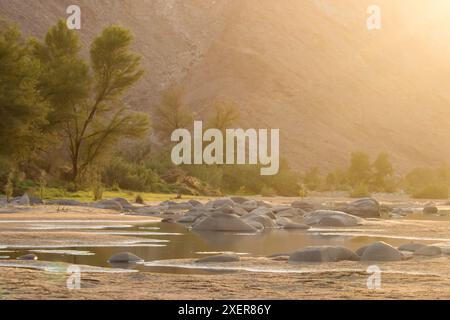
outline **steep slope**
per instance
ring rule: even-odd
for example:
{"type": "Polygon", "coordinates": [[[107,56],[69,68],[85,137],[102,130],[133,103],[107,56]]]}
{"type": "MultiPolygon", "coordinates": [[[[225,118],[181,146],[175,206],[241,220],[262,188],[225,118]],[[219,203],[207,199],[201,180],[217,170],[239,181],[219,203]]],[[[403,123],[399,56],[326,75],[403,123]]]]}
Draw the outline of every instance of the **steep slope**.
{"type": "Polygon", "coordinates": [[[161,90],[180,82],[186,86],[186,102],[201,115],[207,114],[211,101],[220,98],[234,101],[241,106],[242,127],[280,128],[282,153],[299,170],[316,164],[328,170],[343,165],[351,152],[360,149],[375,154],[381,151],[390,152],[401,171],[417,166],[450,164],[450,42],[450,6],[446,0],[422,1],[382,0],[376,1],[382,10],[382,30],[369,32],[366,27],[366,9],[373,2],[365,0],[169,0],[81,0],[77,1],[47,0],[0,0],[0,14],[18,22],[28,34],[42,36],[58,17],[65,16],[65,7],[76,2],[81,6],[83,15],[82,40],[87,42],[106,25],[118,23],[132,29],[136,36],[136,48],[144,57],[144,66],[148,70],[145,80],[130,96],[130,103],[137,108],[150,111],[161,90]]]}

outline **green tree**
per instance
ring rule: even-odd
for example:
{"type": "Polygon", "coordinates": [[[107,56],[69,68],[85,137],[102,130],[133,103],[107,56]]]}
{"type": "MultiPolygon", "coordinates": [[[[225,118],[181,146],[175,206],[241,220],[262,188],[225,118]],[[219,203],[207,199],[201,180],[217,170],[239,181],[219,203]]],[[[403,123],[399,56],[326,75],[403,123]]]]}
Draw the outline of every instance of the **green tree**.
{"type": "Polygon", "coordinates": [[[123,94],[137,82],[142,76],[143,72],[140,68],[140,57],[129,50],[133,39],[130,31],[117,26],[112,26],[105,29],[93,42],[90,49],[90,65],[80,57],[81,48],[76,32],[67,28],[64,22],[60,21],[57,25],[51,28],[42,44],[36,42],[35,49],[36,56],[41,60],[44,71],[39,84],[46,100],[50,102],[52,109],[50,116],[50,129],[55,129],[63,139],[67,147],[71,162],[71,179],[76,185],[80,176],[85,173],[88,168],[101,158],[119,139],[140,137],[146,133],[148,128],[148,118],[144,114],[133,112],[127,104],[122,101],[123,94]]]}
{"type": "Polygon", "coordinates": [[[155,133],[164,141],[170,141],[171,135],[174,130],[182,128],[187,128],[191,127],[193,119],[191,114],[186,111],[186,107],[182,101],[182,97],[183,93],[182,88],[170,88],[162,93],[161,103],[155,108],[154,115],[154,122],[153,128],[155,133]]]}
{"type": "Polygon", "coordinates": [[[41,128],[45,121],[48,109],[46,104],[42,102],[38,88],[38,80],[40,73],[39,61],[33,58],[30,54],[30,47],[27,42],[23,40],[20,33],[17,28],[0,21],[0,154],[17,162],[18,156],[27,156],[31,151],[36,150],[42,141],[43,137],[41,128]]]}
{"type": "Polygon", "coordinates": [[[349,176],[349,180],[352,187],[363,184],[368,184],[369,180],[371,176],[371,169],[370,158],[366,153],[362,152],[355,152],[351,154],[351,162],[350,167],[348,172],[349,176]]]}
{"type": "Polygon", "coordinates": [[[318,190],[321,184],[321,180],[319,168],[317,167],[312,167],[304,174],[303,181],[308,190],[314,191],[318,190]]]}
{"type": "Polygon", "coordinates": [[[376,190],[384,190],[386,187],[387,179],[393,175],[394,171],[393,166],[391,162],[387,153],[380,153],[377,158],[372,165],[374,173],[373,174],[373,183],[376,190]]]}
{"type": "Polygon", "coordinates": [[[240,115],[239,110],[234,103],[226,102],[220,102],[216,101],[213,105],[214,114],[212,116],[208,121],[207,127],[210,128],[218,129],[223,132],[224,132],[233,125],[235,121],[239,119],[240,115]]]}

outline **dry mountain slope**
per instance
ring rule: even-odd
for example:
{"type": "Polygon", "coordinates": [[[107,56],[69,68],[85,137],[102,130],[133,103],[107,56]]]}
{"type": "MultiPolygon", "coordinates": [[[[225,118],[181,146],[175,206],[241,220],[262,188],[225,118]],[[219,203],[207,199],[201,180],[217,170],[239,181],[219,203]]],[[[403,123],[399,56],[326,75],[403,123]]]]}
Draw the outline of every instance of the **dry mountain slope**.
{"type": "Polygon", "coordinates": [[[241,106],[242,126],[281,128],[282,153],[296,168],[304,169],[314,164],[329,169],[345,163],[351,151],[361,149],[373,153],[388,151],[402,170],[416,166],[437,165],[450,162],[450,45],[447,40],[450,36],[450,5],[443,0],[427,1],[378,0],[383,14],[383,30],[370,32],[365,28],[366,10],[371,1],[363,0],[215,0],[85,0],[79,1],[41,0],[0,0],[0,13],[18,22],[28,33],[41,36],[58,17],[63,16],[68,4],[79,3],[83,11],[82,39],[86,42],[105,25],[119,23],[132,29],[137,38],[136,49],[143,54],[147,75],[145,80],[129,99],[138,108],[150,111],[161,90],[175,83],[184,83],[187,89],[186,102],[197,111],[208,107],[211,101],[218,98],[234,100],[241,106]]]}

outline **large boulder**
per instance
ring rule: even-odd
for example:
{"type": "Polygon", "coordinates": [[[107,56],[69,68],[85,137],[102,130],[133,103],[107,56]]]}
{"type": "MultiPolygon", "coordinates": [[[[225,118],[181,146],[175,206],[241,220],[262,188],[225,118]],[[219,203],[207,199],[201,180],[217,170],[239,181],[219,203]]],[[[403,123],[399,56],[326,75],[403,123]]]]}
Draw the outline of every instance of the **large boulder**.
{"type": "Polygon", "coordinates": [[[351,261],[358,261],[359,257],[355,253],[348,249],[344,247],[338,246],[317,246],[315,247],[308,247],[304,249],[295,252],[291,254],[289,258],[289,262],[299,263],[300,262],[326,262],[351,261]]]}
{"type": "Polygon", "coordinates": [[[202,207],[203,205],[200,201],[192,199],[187,202],[190,203],[194,208],[197,207],[202,207]]]}
{"type": "Polygon", "coordinates": [[[244,197],[235,196],[230,198],[233,202],[238,204],[242,204],[248,201],[249,201],[249,199],[244,197]]]}
{"type": "Polygon", "coordinates": [[[276,224],[285,229],[301,229],[305,230],[310,228],[309,226],[299,223],[294,222],[290,219],[285,217],[280,217],[276,219],[276,224]]]}
{"type": "Polygon", "coordinates": [[[248,212],[250,212],[258,208],[258,206],[257,201],[253,200],[249,200],[241,204],[241,207],[247,211],[248,212]]]}
{"type": "Polygon", "coordinates": [[[291,203],[291,207],[301,209],[308,212],[314,210],[315,208],[315,206],[311,203],[303,201],[295,201],[291,203]]]}
{"type": "Polygon", "coordinates": [[[196,260],[195,263],[223,263],[236,262],[240,261],[240,256],[236,254],[232,253],[223,253],[225,254],[216,255],[203,258],[196,260]]]}
{"type": "Polygon", "coordinates": [[[25,206],[30,206],[31,204],[30,198],[29,197],[27,193],[25,193],[20,197],[14,198],[12,202],[13,202],[14,205],[25,206]]]}
{"type": "Polygon", "coordinates": [[[172,203],[168,205],[167,209],[170,210],[181,210],[179,211],[189,210],[193,209],[193,205],[191,203],[187,202],[183,202],[179,203],[172,203]]]}
{"type": "Polygon", "coordinates": [[[134,213],[142,215],[158,215],[165,211],[166,207],[158,206],[145,206],[141,207],[136,207],[133,209],[133,213],[134,213]]]}
{"type": "Polygon", "coordinates": [[[108,262],[111,263],[134,263],[143,261],[143,259],[132,253],[128,252],[123,252],[115,254],[109,258],[108,262]]]}
{"type": "Polygon", "coordinates": [[[127,199],[118,197],[118,198],[111,199],[121,204],[122,208],[125,210],[133,210],[134,207],[127,199]]]}
{"type": "Polygon", "coordinates": [[[278,226],[272,219],[267,216],[263,215],[254,215],[246,218],[245,221],[254,221],[259,223],[264,226],[263,227],[267,229],[274,228],[278,228],[278,226]]]}
{"type": "Polygon", "coordinates": [[[259,207],[254,210],[253,210],[249,213],[243,216],[244,217],[258,215],[264,215],[270,217],[268,218],[274,219],[276,218],[271,208],[261,207],[259,207]]]}
{"type": "Polygon", "coordinates": [[[112,200],[101,200],[90,204],[90,207],[101,209],[112,210],[121,212],[123,211],[123,207],[122,206],[118,201],[112,200]]]}
{"type": "Polygon", "coordinates": [[[375,199],[371,198],[363,198],[350,203],[341,210],[352,215],[364,218],[379,218],[381,214],[380,206],[379,202],[375,199]]]}
{"type": "Polygon", "coordinates": [[[254,232],[258,230],[256,228],[245,221],[238,216],[233,214],[220,213],[216,213],[203,218],[199,219],[191,226],[194,231],[205,231],[244,232],[254,232]]]}
{"type": "Polygon", "coordinates": [[[362,253],[361,257],[361,261],[398,261],[403,260],[404,256],[401,252],[392,246],[386,243],[382,242],[375,242],[374,244],[368,245],[362,253]]]}
{"type": "Polygon", "coordinates": [[[227,206],[233,207],[235,206],[235,202],[232,200],[228,198],[224,198],[222,199],[218,199],[210,201],[206,204],[207,207],[216,208],[227,206]]]}
{"type": "Polygon", "coordinates": [[[293,208],[289,208],[289,209],[276,212],[275,213],[277,217],[284,217],[294,219],[301,219],[307,213],[301,209],[293,208]]]}
{"type": "Polygon", "coordinates": [[[364,221],[362,219],[356,216],[345,213],[346,212],[327,210],[319,210],[306,214],[304,217],[304,223],[311,226],[316,225],[327,227],[349,227],[361,225],[364,221]]]}

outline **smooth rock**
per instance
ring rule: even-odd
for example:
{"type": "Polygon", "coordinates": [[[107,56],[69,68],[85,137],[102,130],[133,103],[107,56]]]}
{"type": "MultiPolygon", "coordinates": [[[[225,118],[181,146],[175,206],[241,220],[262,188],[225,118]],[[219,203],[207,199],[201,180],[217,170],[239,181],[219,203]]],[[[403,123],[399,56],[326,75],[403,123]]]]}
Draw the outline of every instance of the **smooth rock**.
{"type": "Polygon", "coordinates": [[[121,212],[123,211],[123,207],[122,206],[119,202],[112,200],[101,200],[90,204],[90,207],[101,209],[112,210],[121,212]]]}
{"type": "Polygon", "coordinates": [[[344,247],[338,246],[318,246],[316,247],[308,247],[304,249],[295,252],[290,255],[289,262],[295,262],[293,263],[304,262],[327,262],[350,261],[358,261],[359,257],[355,253],[348,249],[344,247]]]}
{"type": "Polygon", "coordinates": [[[248,201],[249,201],[249,199],[244,197],[235,196],[230,198],[233,202],[238,204],[242,204],[248,201]]]}
{"type": "Polygon", "coordinates": [[[250,221],[254,221],[259,223],[263,225],[263,227],[268,229],[271,228],[278,228],[278,226],[273,220],[268,217],[264,215],[253,215],[255,216],[251,216],[243,220],[250,221]]]}
{"type": "Polygon", "coordinates": [[[361,218],[340,211],[324,210],[319,210],[308,213],[304,217],[304,223],[308,225],[316,225],[334,227],[349,227],[361,225],[363,221],[361,218]]]}
{"type": "Polygon", "coordinates": [[[376,242],[366,247],[361,257],[361,261],[398,261],[403,260],[403,254],[398,250],[392,246],[386,243],[382,242],[376,242]]]}
{"type": "Polygon", "coordinates": [[[371,198],[362,198],[351,203],[341,210],[352,215],[364,218],[379,218],[381,213],[380,206],[379,202],[375,199],[371,198]]]}
{"type": "Polygon", "coordinates": [[[200,219],[193,224],[192,229],[196,231],[225,231],[240,232],[254,232],[258,230],[236,215],[230,214],[220,214],[218,213],[213,215],[206,217],[200,219]]]}
{"type": "Polygon", "coordinates": [[[124,210],[133,210],[134,207],[127,199],[123,198],[119,198],[121,197],[117,198],[112,199],[112,200],[117,202],[120,203],[120,204],[124,210]]]}
{"type": "Polygon", "coordinates": [[[310,203],[303,201],[295,201],[291,203],[291,206],[294,208],[298,208],[304,210],[308,212],[314,210],[314,205],[311,203],[310,203]]]}
{"type": "Polygon", "coordinates": [[[250,200],[245,202],[241,204],[240,204],[242,208],[248,212],[250,212],[258,208],[258,206],[257,201],[253,200],[250,200]]]}

